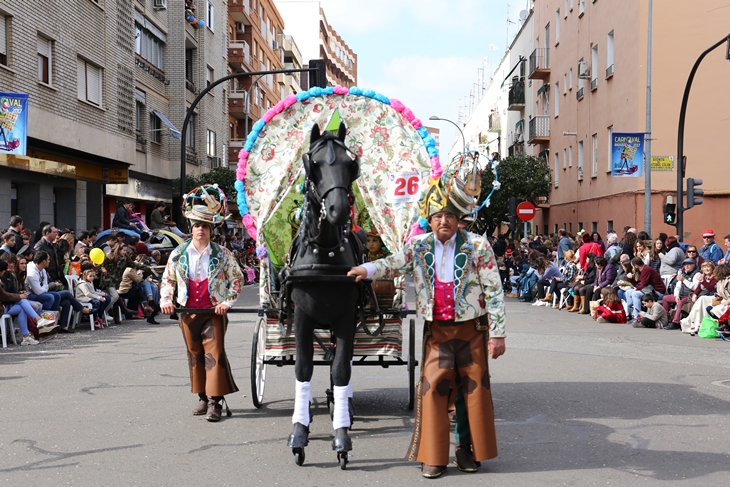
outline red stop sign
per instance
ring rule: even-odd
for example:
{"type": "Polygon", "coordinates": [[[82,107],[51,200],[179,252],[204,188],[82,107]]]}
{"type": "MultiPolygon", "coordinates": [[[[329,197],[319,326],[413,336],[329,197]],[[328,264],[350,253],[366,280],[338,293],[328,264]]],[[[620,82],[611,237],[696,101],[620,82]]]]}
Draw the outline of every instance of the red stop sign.
{"type": "Polygon", "coordinates": [[[524,201],[518,204],[516,208],[517,217],[522,220],[527,222],[533,219],[536,213],[536,208],[532,203],[524,201]]]}

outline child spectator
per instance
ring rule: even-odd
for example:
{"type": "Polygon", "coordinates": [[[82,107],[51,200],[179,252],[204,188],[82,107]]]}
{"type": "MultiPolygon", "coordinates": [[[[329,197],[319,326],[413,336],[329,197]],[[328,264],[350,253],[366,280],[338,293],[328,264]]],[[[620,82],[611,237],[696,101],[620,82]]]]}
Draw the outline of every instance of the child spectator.
{"type": "Polygon", "coordinates": [[[76,286],[75,293],[77,300],[83,304],[87,303],[92,305],[93,311],[96,316],[95,328],[100,328],[104,325],[101,317],[108,306],[110,302],[108,296],[94,288],[95,272],[92,268],[83,271],[82,278],[76,286]]]}
{"type": "Polygon", "coordinates": [[[628,320],[623,306],[614,287],[603,287],[601,291],[602,304],[596,309],[595,317],[594,319],[599,323],[616,323],[625,324],[628,320]]]}
{"type": "Polygon", "coordinates": [[[666,312],[662,306],[655,299],[652,293],[644,294],[641,299],[643,305],[646,307],[647,311],[638,313],[636,322],[632,324],[632,327],[637,328],[664,328],[668,322],[668,317],[666,312]]]}

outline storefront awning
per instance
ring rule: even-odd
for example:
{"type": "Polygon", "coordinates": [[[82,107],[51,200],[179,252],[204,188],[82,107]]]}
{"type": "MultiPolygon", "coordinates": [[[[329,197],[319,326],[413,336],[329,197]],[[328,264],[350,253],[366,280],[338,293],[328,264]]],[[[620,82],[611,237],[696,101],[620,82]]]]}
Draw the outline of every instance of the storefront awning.
{"type": "Polygon", "coordinates": [[[130,176],[128,184],[106,184],[106,195],[135,200],[172,202],[172,188],[170,185],[148,181],[141,180],[130,176]]]}
{"type": "Polygon", "coordinates": [[[170,131],[170,135],[172,138],[180,140],[181,138],[181,132],[161,113],[153,109],[152,113],[156,116],[168,127],[170,131]]]}

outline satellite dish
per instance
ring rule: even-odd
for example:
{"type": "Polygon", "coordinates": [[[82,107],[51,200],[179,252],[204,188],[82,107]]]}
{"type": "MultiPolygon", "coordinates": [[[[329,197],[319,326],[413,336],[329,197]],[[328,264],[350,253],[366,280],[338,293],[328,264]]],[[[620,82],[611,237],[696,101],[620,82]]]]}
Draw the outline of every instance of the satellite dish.
{"type": "Polygon", "coordinates": [[[526,20],[528,14],[527,10],[523,10],[519,12],[519,17],[521,21],[525,21],[525,18],[526,20]]]}

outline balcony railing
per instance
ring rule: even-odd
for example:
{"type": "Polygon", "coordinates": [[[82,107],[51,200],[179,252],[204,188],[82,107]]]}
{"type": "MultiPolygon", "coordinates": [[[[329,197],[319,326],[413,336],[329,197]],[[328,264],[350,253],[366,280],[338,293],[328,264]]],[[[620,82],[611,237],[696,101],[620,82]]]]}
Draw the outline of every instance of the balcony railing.
{"type": "Polygon", "coordinates": [[[550,137],[550,115],[534,116],[529,122],[529,137],[528,142],[531,144],[547,141],[550,137]]]}
{"type": "Polygon", "coordinates": [[[598,83],[598,78],[595,78],[591,80],[591,91],[597,89],[598,83]]]}
{"type": "Polygon", "coordinates": [[[512,84],[509,89],[508,96],[508,110],[514,111],[523,109],[525,105],[525,91],[524,80],[520,80],[512,84]]]}
{"type": "Polygon", "coordinates": [[[501,130],[501,118],[500,118],[498,113],[491,113],[489,116],[489,126],[488,130],[491,132],[500,132],[501,130]]]}
{"type": "Polygon", "coordinates": [[[577,90],[576,95],[577,100],[581,100],[584,96],[584,88],[582,87],[577,90]]]}
{"type": "Polygon", "coordinates": [[[533,79],[545,79],[549,77],[550,73],[550,69],[549,48],[536,48],[530,56],[529,59],[529,74],[528,78],[533,79]]]}
{"type": "Polygon", "coordinates": [[[614,73],[614,64],[611,64],[606,70],[606,79],[610,78],[614,73]]]}

